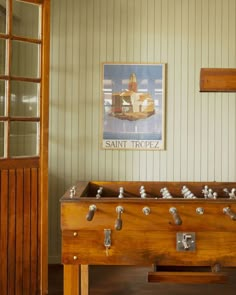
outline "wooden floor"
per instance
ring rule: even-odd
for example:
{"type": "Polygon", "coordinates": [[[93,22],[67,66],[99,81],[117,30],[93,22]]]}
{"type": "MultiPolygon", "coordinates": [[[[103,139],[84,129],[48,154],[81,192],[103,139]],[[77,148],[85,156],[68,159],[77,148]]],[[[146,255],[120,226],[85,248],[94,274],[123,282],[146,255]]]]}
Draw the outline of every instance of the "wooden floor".
{"type": "MultiPolygon", "coordinates": [[[[147,272],[153,269],[149,268],[125,267],[118,266],[116,267],[106,266],[90,266],[90,295],[165,295],[235,295],[236,289],[236,270],[230,270],[229,282],[226,284],[197,285],[183,284],[169,284],[147,283],[147,272]]],[[[63,269],[61,265],[51,265],[49,268],[49,295],[63,295],[63,269]]]]}

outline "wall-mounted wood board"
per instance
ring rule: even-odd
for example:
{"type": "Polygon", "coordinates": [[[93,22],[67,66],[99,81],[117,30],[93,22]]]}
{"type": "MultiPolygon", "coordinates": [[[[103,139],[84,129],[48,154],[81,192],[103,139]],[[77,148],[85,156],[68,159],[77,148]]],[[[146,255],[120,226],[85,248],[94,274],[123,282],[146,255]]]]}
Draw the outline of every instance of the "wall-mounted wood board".
{"type": "Polygon", "coordinates": [[[236,69],[228,68],[202,68],[200,74],[200,91],[203,92],[236,92],[236,69]]]}

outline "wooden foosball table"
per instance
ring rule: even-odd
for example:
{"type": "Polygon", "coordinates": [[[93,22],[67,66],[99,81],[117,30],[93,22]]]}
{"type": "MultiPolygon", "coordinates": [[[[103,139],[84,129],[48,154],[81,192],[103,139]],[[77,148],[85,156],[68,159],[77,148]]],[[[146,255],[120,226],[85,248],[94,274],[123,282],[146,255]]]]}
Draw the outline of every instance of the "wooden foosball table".
{"type": "Polygon", "coordinates": [[[227,283],[227,275],[225,270],[236,266],[236,183],[206,182],[208,183],[192,182],[92,182],[78,182],[65,193],[61,200],[62,259],[64,267],[64,295],[89,295],[88,265],[124,265],[153,266],[153,270],[147,274],[148,282],[203,283],[227,283]]]}

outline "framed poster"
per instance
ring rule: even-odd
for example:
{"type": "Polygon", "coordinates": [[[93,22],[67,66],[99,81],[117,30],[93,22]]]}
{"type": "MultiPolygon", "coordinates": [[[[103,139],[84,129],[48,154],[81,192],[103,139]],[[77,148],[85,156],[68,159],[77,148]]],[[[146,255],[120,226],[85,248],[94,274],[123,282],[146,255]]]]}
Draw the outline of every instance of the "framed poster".
{"type": "Polygon", "coordinates": [[[102,148],[107,149],[124,149],[147,150],[163,150],[165,146],[165,69],[166,65],[161,63],[155,64],[140,64],[104,63],[102,66],[102,141],[102,148]]]}

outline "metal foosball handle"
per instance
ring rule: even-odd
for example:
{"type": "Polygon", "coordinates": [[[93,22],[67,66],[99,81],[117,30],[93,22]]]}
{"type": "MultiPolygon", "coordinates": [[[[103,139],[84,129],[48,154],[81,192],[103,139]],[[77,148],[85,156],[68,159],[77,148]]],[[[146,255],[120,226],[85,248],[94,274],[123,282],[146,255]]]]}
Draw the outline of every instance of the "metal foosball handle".
{"type": "Polygon", "coordinates": [[[174,220],[175,225],[180,225],[182,224],[182,220],[176,208],[175,207],[171,207],[169,210],[169,211],[172,215],[174,220]]]}
{"type": "Polygon", "coordinates": [[[227,207],[223,208],[223,213],[230,217],[233,221],[236,221],[236,213],[233,212],[230,208],[231,207],[227,207]]]}
{"type": "Polygon", "coordinates": [[[122,222],[121,215],[124,211],[124,208],[122,206],[118,206],[116,207],[116,211],[118,214],[118,218],[116,220],[115,225],[115,229],[117,230],[121,230],[122,228],[122,222]]]}
{"type": "Polygon", "coordinates": [[[89,208],[89,210],[86,216],[87,221],[92,221],[93,218],[96,210],[97,209],[96,205],[90,205],[89,208]]]}

